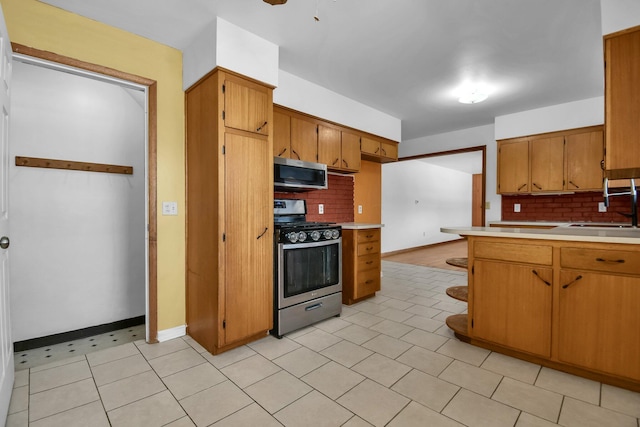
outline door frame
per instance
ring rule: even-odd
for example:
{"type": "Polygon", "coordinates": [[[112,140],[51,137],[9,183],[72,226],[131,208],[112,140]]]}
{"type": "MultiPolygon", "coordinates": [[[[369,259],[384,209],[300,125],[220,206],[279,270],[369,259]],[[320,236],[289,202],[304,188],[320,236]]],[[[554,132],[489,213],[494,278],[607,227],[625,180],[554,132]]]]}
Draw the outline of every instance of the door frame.
{"type": "Polygon", "coordinates": [[[147,272],[146,307],[146,341],[150,343],[158,342],[157,336],[158,332],[157,319],[157,273],[157,81],[107,67],[82,61],[50,52],[29,47],[16,43],[12,43],[13,52],[39,59],[118,79],[146,87],[148,113],[147,132],[147,177],[148,181],[147,196],[147,216],[148,256],[146,268],[147,272]]]}
{"type": "Polygon", "coordinates": [[[482,155],[482,185],[481,206],[485,207],[485,208],[481,210],[481,216],[482,224],[486,224],[486,154],[487,147],[483,145],[484,146],[477,146],[439,152],[403,157],[398,159],[398,161],[418,160],[426,158],[457,154],[481,151],[482,155]]]}

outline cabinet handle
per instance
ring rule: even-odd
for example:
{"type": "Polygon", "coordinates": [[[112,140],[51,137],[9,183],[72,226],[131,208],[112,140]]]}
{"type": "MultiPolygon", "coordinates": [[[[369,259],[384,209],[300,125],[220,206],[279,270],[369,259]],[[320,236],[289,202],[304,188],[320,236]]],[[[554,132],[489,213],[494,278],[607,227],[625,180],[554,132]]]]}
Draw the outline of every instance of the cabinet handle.
{"type": "Polygon", "coordinates": [[[565,289],[567,288],[574,283],[582,279],[583,277],[584,276],[580,275],[575,278],[575,279],[570,282],[561,286],[563,287],[561,288],[565,289]]]}
{"type": "Polygon", "coordinates": [[[263,124],[256,129],[256,132],[260,132],[267,124],[267,122],[266,120],[263,124]]]}
{"type": "Polygon", "coordinates": [[[525,184],[523,184],[519,187],[518,187],[517,191],[519,191],[526,187],[527,186],[526,182],[525,184]]]}
{"type": "Polygon", "coordinates": [[[292,153],[296,155],[299,161],[300,159],[301,161],[301,158],[299,154],[294,150],[292,148],[292,153]]]}
{"type": "Polygon", "coordinates": [[[574,186],[574,187],[579,189],[580,187],[572,181],[570,179],[569,183],[574,186]]]}
{"type": "Polygon", "coordinates": [[[257,239],[259,239],[265,235],[268,230],[268,227],[265,227],[264,231],[259,235],[258,234],[257,239]]]}
{"type": "Polygon", "coordinates": [[[286,152],[287,150],[286,146],[285,148],[281,149],[283,150],[277,155],[280,156],[286,152]]]}
{"type": "Polygon", "coordinates": [[[367,247],[366,250],[369,251],[374,249],[374,247],[367,247]]]}
{"type": "Polygon", "coordinates": [[[625,263],[625,260],[623,259],[611,260],[600,258],[596,258],[597,263],[598,262],[609,263],[621,263],[619,264],[625,263]]]}
{"type": "Polygon", "coordinates": [[[349,168],[348,162],[347,161],[343,159],[344,160],[342,160],[346,168],[349,168]]]}
{"type": "Polygon", "coordinates": [[[373,264],[373,261],[367,261],[366,264],[368,265],[373,264]]]}
{"type": "Polygon", "coordinates": [[[542,278],[536,270],[532,270],[532,273],[543,282],[548,286],[551,286],[551,283],[546,280],[542,278]]]}
{"type": "Polygon", "coordinates": [[[379,147],[375,150],[374,154],[376,154],[380,151],[380,147],[379,147]]]}
{"type": "Polygon", "coordinates": [[[332,164],[332,165],[336,165],[336,162],[337,164],[339,160],[337,157],[332,164]]]}
{"type": "Polygon", "coordinates": [[[370,234],[365,236],[367,239],[373,238],[375,236],[370,234]]]}
{"type": "Polygon", "coordinates": [[[383,148],[381,148],[382,152],[382,154],[386,156],[386,154],[387,154],[385,149],[383,148]]]}
{"type": "Polygon", "coordinates": [[[365,280],[364,284],[369,284],[373,283],[373,280],[370,279],[366,281],[365,280]]]}
{"type": "Polygon", "coordinates": [[[604,158],[602,161],[601,159],[600,165],[602,170],[606,169],[605,168],[605,163],[604,158]]]}
{"type": "Polygon", "coordinates": [[[542,190],[542,187],[535,183],[533,183],[531,184],[540,190],[542,190]]]}

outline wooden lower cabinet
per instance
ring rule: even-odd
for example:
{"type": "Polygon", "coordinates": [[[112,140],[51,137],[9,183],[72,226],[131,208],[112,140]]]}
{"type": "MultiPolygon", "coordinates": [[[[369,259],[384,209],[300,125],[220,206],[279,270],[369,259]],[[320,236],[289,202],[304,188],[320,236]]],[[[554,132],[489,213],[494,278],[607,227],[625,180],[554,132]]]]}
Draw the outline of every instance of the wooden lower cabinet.
{"type": "Polygon", "coordinates": [[[552,291],[551,286],[546,284],[552,280],[552,269],[531,265],[525,265],[485,260],[476,260],[474,264],[473,321],[473,333],[476,337],[490,341],[499,342],[508,347],[546,357],[550,357],[551,337],[551,325],[552,291]]]}
{"type": "Polygon", "coordinates": [[[343,270],[342,280],[343,284],[343,303],[348,305],[372,296],[380,289],[381,282],[380,229],[343,229],[342,236],[343,270]]]}
{"type": "Polygon", "coordinates": [[[640,245],[499,237],[467,236],[469,243],[469,285],[467,329],[454,330],[460,338],[474,344],[557,369],[640,392],[640,311],[637,306],[640,299],[640,245]]]}

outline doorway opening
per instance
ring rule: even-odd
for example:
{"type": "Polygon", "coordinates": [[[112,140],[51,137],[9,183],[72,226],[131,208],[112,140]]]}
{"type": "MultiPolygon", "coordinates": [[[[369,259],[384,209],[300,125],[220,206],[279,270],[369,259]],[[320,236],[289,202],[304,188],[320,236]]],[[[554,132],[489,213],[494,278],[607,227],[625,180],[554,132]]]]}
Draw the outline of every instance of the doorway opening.
{"type": "MultiPolygon", "coordinates": [[[[141,257],[137,266],[138,274],[144,282],[141,299],[145,327],[139,337],[145,336],[147,342],[157,342],[157,316],[156,229],[156,82],[152,80],[108,68],[16,44],[12,44],[16,62],[72,75],[118,87],[122,98],[127,98],[131,104],[138,104],[143,113],[140,117],[139,130],[143,136],[141,143],[137,148],[142,151],[141,161],[133,171],[140,179],[140,188],[134,194],[140,219],[135,224],[127,222],[125,217],[120,215],[120,225],[135,226],[131,231],[139,236],[139,241],[126,241],[127,245],[139,245],[141,257]]],[[[131,179],[113,174],[109,176],[80,171],[72,178],[62,176],[62,182],[79,187],[97,183],[105,188],[122,188],[136,186],[131,179]]],[[[123,254],[118,254],[116,250],[106,255],[119,263],[127,263],[124,255],[127,251],[123,248],[123,254]]],[[[108,149],[102,147],[103,153],[109,158],[108,149]]],[[[78,102],[91,102],[91,99],[79,99],[78,102]]],[[[46,143],[47,135],[41,135],[41,140],[46,143]]],[[[73,137],[73,130],[69,129],[69,138],[73,137]]],[[[90,195],[85,192],[83,197],[91,199],[90,195]]],[[[94,155],[90,149],[84,154],[94,155]]],[[[63,174],[73,174],[74,172],[64,171],[63,174]]],[[[62,160],[83,160],[66,158],[62,160]]],[[[103,236],[109,236],[107,229],[103,236]]],[[[66,297],[73,299],[72,293],[66,297]]],[[[87,206],[93,200],[87,200],[87,206]]],[[[96,135],[101,130],[96,128],[96,135]]],[[[42,174],[41,179],[48,178],[42,174]]],[[[72,212],[79,215],[83,212],[72,212]]]]}

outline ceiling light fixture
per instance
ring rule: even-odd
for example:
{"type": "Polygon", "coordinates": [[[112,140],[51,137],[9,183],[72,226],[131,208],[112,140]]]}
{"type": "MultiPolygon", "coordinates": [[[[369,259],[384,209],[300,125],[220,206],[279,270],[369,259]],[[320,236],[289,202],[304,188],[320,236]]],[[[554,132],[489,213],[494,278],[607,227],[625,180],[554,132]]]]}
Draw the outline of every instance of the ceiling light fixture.
{"type": "Polygon", "coordinates": [[[473,91],[461,95],[458,99],[459,103],[469,104],[473,104],[481,102],[487,99],[489,95],[485,92],[480,90],[471,90],[473,91]]]}

